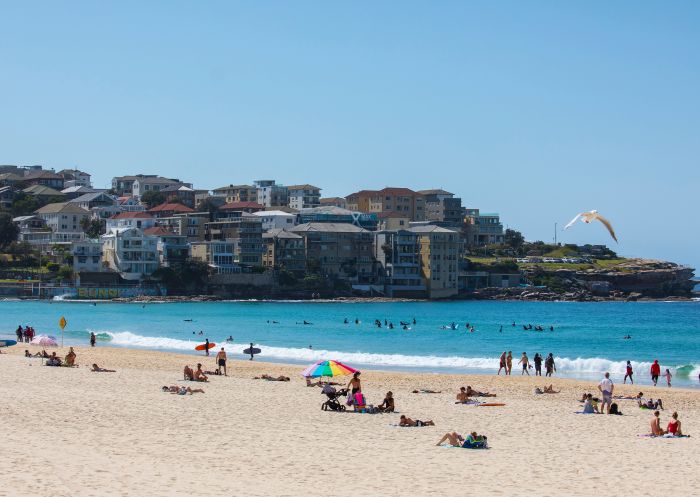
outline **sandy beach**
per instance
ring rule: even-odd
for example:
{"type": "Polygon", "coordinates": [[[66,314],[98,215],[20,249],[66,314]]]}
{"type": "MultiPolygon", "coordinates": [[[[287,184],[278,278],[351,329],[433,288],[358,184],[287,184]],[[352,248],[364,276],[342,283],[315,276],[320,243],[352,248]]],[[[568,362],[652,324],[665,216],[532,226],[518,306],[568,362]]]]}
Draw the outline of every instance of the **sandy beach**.
{"type": "Polygon", "coordinates": [[[542,386],[546,379],[530,377],[468,376],[366,371],[362,374],[363,390],[370,404],[379,404],[388,389],[394,392],[397,410],[411,418],[436,421],[436,427],[398,428],[399,414],[365,414],[325,412],[319,408],[325,397],[317,387],[308,388],[299,374],[301,367],[252,361],[229,361],[229,377],[211,377],[203,394],[180,396],[161,392],[162,385],[198,385],[182,381],[182,366],[202,361],[205,369],[214,369],[214,358],[115,348],[76,348],[78,369],[41,367],[41,360],[21,357],[25,348],[20,344],[0,354],[0,412],[6,425],[3,436],[4,468],[0,496],[217,496],[484,495],[644,495],[683,496],[700,495],[698,440],[700,436],[700,391],[678,389],[625,386],[615,377],[618,394],[634,394],[641,388],[648,396],[663,398],[662,426],[676,410],[690,439],[654,439],[637,437],[648,431],[651,412],[639,409],[633,401],[618,401],[624,416],[576,415],[582,391],[596,392],[594,383],[553,378],[552,382],[560,395],[533,395],[534,386],[542,386]],[[434,446],[446,431],[475,431],[488,435],[490,450],[469,450],[434,446]],[[505,407],[478,407],[453,403],[459,386],[494,392],[505,407]],[[292,377],[288,383],[252,379],[262,373],[292,377]],[[88,366],[94,362],[117,373],[92,373],[88,366]],[[412,394],[417,387],[443,391],[438,394],[412,394]]]}

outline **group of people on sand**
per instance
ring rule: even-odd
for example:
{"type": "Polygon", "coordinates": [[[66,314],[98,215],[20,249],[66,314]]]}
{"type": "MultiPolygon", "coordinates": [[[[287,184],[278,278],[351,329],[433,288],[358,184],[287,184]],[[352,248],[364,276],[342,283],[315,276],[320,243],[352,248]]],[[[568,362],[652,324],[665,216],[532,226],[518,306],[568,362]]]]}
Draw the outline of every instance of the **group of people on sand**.
{"type": "Polygon", "coordinates": [[[68,353],[63,360],[59,357],[57,355],[55,351],[49,354],[44,350],[35,354],[31,354],[26,348],[24,356],[29,358],[34,357],[40,357],[46,359],[45,366],[61,367],[59,366],[72,367],[76,367],[75,360],[77,356],[72,346],[70,347],[68,353]]]}
{"type": "Polygon", "coordinates": [[[471,386],[465,387],[460,387],[460,391],[456,394],[456,404],[465,404],[477,402],[471,400],[471,397],[496,397],[496,394],[474,390],[471,386]]]}
{"type": "MultiPolygon", "coordinates": [[[[556,364],[552,353],[550,352],[545,359],[540,353],[536,353],[533,359],[535,374],[537,376],[542,376],[542,366],[544,362],[546,374],[544,376],[551,377],[556,370],[556,364]]],[[[512,351],[504,351],[499,358],[499,368],[497,373],[499,376],[502,370],[503,370],[507,376],[512,374],[513,360],[512,351]]],[[[533,368],[529,358],[526,352],[523,352],[519,361],[518,364],[522,366],[522,370],[521,375],[530,375],[529,370],[533,368]]]]}
{"type": "Polygon", "coordinates": [[[27,326],[23,328],[20,324],[16,330],[17,342],[24,342],[29,343],[34,337],[36,333],[32,326],[27,326]]]}
{"type": "MultiPolygon", "coordinates": [[[[653,385],[656,386],[658,382],[661,375],[661,367],[658,361],[659,360],[655,360],[650,367],[650,371],[649,371],[653,385]]],[[[627,379],[629,378],[631,384],[634,384],[633,377],[634,371],[630,360],[626,362],[625,375],[623,380],[623,384],[626,384],[627,379]]],[[[671,387],[672,374],[668,368],[664,372],[663,376],[666,380],[667,386],[671,387]]]]}
{"type": "Polygon", "coordinates": [[[206,372],[202,370],[202,364],[198,362],[196,371],[194,370],[188,365],[185,366],[183,372],[183,376],[185,380],[190,381],[207,382],[208,378],[207,374],[213,374],[210,372],[206,372]]]}
{"type": "Polygon", "coordinates": [[[679,437],[684,436],[681,429],[681,422],[678,418],[677,412],[673,412],[665,430],[661,426],[660,413],[657,409],[653,414],[650,424],[651,431],[649,436],[666,436],[679,437]]]}

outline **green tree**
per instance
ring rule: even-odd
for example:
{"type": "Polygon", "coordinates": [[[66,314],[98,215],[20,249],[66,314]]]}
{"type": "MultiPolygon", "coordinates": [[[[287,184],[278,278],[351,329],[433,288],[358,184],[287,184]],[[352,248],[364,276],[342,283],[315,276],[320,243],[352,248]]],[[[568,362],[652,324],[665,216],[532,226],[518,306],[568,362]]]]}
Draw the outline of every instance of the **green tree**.
{"type": "Polygon", "coordinates": [[[162,204],[166,201],[166,197],[164,193],[159,191],[151,190],[144,193],[141,197],[141,202],[147,205],[149,209],[161,204],[162,204]]]}
{"type": "Polygon", "coordinates": [[[73,271],[72,267],[67,265],[62,265],[58,270],[56,275],[57,279],[62,280],[72,280],[73,276],[73,271]]]}
{"type": "Polygon", "coordinates": [[[85,233],[88,237],[93,239],[98,238],[102,234],[104,234],[104,229],[103,222],[99,219],[94,219],[82,218],[80,223],[81,227],[85,233]]]}
{"type": "Polygon", "coordinates": [[[15,197],[11,205],[11,209],[12,215],[16,217],[21,216],[29,215],[39,208],[39,205],[35,197],[22,192],[19,192],[15,197]]]}
{"type": "Polygon", "coordinates": [[[10,214],[3,212],[0,215],[0,249],[4,249],[12,243],[16,241],[19,231],[18,226],[14,223],[10,214]]]}
{"type": "Polygon", "coordinates": [[[208,212],[209,214],[210,221],[214,219],[215,213],[218,212],[219,207],[222,205],[220,201],[215,200],[214,198],[208,197],[201,201],[197,209],[200,212],[208,212]]]}
{"type": "Polygon", "coordinates": [[[511,229],[506,229],[504,238],[505,244],[513,249],[519,253],[524,245],[525,241],[524,237],[521,232],[511,229]]]}

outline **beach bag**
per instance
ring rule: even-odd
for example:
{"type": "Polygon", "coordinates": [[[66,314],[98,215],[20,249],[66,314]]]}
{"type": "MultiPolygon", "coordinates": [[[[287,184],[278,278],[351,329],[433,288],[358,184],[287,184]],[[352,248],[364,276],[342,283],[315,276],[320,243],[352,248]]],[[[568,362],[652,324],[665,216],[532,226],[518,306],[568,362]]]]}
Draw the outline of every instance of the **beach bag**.
{"type": "Polygon", "coordinates": [[[348,406],[352,406],[353,404],[353,396],[350,394],[348,394],[346,401],[346,405],[348,406]]]}

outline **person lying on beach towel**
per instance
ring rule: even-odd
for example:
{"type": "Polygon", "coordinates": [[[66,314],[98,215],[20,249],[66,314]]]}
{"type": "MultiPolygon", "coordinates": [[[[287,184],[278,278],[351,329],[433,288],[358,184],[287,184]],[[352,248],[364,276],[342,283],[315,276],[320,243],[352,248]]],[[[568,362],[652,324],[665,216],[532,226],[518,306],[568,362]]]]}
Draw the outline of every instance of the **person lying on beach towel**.
{"type": "Polygon", "coordinates": [[[479,435],[475,432],[471,433],[465,438],[455,432],[450,433],[446,433],[436,445],[441,447],[446,441],[449,446],[464,448],[470,448],[474,449],[481,448],[488,448],[487,441],[487,437],[484,435],[479,435]]]}
{"type": "Polygon", "coordinates": [[[406,415],[401,415],[400,419],[399,426],[404,427],[418,427],[431,426],[435,426],[435,424],[432,420],[424,421],[418,420],[414,420],[405,416],[406,415]]]}
{"type": "Polygon", "coordinates": [[[487,392],[482,392],[474,390],[473,390],[471,386],[467,386],[466,389],[467,396],[474,397],[496,397],[496,394],[494,394],[487,392]]]}
{"type": "Polygon", "coordinates": [[[535,388],[534,394],[557,394],[561,392],[562,391],[555,391],[552,384],[548,385],[550,386],[543,386],[542,390],[539,387],[535,388]]]}
{"type": "Polygon", "coordinates": [[[266,374],[262,374],[262,375],[258,377],[254,377],[254,379],[263,379],[269,381],[275,381],[286,382],[290,381],[290,377],[282,376],[274,377],[270,375],[266,374]]]}
{"type": "Polygon", "coordinates": [[[193,389],[189,387],[173,385],[171,386],[163,386],[162,389],[163,392],[167,392],[172,394],[183,395],[189,394],[191,395],[195,393],[205,393],[203,389],[199,388],[197,389],[193,389]]]}
{"type": "Polygon", "coordinates": [[[663,404],[660,398],[655,401],[652,399],[646,399],[642,396],[642,392],[639,392],[637,400],[638,406],[643,409],[652,409],[654,410],[659,409],[663,410],[663,404]]]}
{"type": "Polygon", "coordinates": [[[436,391],[428,389],[415,389],[417,390],[413,390],[412,393],[419,394],[417,393],[426,394],[438,394],[442,392],[440,391],[436,391]]]}
{"type": "Polygon", "coordinates": [[[306,377],[306,386],[309,387],[322,386],[322,382],[320,381],[321,380],[312,382],[310,378],[308,377],[306,377]]]}
{"type": "Polygon", "coordinates": [[[111,370],[99,367],[97,364],[93,363],[91,371],[94,372],[116,372],[115,370],[111,370]]]}
{"type": "Polygon", "coordinates": [[[394,412],[395,408],[393,394],[390,390],[389,392],[387,392],[383,401],[377,408],[379,412],[386,413],[390,413],[394,412]]]}

